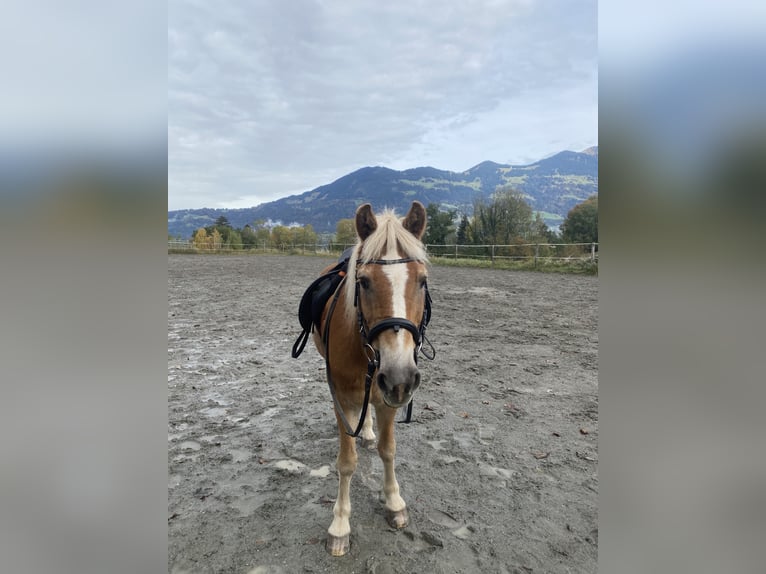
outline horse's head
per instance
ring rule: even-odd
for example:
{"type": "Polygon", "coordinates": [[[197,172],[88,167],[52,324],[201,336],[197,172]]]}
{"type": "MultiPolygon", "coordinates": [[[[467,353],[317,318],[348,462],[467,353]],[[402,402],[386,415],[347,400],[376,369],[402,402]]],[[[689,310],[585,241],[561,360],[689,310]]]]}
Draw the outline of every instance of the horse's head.
{"type": "Polygon", "coordinates": [[[406,216],[401,220],[388,210],[377,218],[368,203],[360,206],[356,212],[355,225],[360,240],[350,262],[349,271],[354,274],[353,281],[348,281],[349,289],[354,289],[353,298],[357,315],[367,353],[374,354],[379,361],[376,380],[385,403],[392,407],[400,407],[408,402],[420,383],[420,374],[416,362],[424,328],[427,287],[426,253],[421,240],[426,228],[426,211],[421,203],[414,201],[406,216]]]}

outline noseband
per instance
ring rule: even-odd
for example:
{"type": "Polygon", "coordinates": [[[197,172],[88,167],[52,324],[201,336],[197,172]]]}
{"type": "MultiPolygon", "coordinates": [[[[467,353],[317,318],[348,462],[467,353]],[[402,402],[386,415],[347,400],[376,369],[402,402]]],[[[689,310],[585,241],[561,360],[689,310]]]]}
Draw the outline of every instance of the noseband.
{"type": "MultiPolygon", "coordinates": [[[[355,286],[354,305],[357,310],[357,317],[364,350],[368,362],[365,380],[365,393],[362,409],[357,427],[353,431],[336,396],[330,373],[329,340],[330,323],[334,309],[346,278],[346,276],[337,288],[326,319],[323,337],[325,352],[326,373],[329,387],[336,409],[348,435],[356,438],[361,431],[368,409],[372,378],[380,363],[380,353],[372,344],[377,336],[385,330],[392,329],[398,333],[401,328],[408,330],[412,335],[415,342],[414,359],[417,365],[419,351],[430,361],[435,357],[435,349],[425,335],[426,328],[431,316],[431,298],[426,284],[424,284],[425,296],[423,315],[419,327],[404,317],[390,317],[382,319],[369,330],[359,302],[360,283],[357,277],[355,286]],[[426,352],[423,348],[423,341],[428,343],[430,351],[426,352]]],[[[368,264],[387,265],[419,261],[413,258],[402,258],[393,260],[379,259],[364,262],[368,264]]],[[[412,406],[412,399],[408,404],[406,416],[402,422],[407,423],[411,422],[412,406]]]]}

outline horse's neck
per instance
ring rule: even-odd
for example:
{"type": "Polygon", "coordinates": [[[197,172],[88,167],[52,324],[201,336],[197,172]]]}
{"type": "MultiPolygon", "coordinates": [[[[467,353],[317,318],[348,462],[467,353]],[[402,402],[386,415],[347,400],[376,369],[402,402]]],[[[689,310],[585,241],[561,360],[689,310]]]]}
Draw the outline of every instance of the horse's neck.
{"type": "MultiPolygon", "coordinates": [[[[332,319],[337,322],[338,332],[342,333],[344,337],[349,341],[359,338],[359,329],[357,311],[354,305],[354,289],[343,289],[339,296],[338,307],[336,311],[337,316],[332,319]]],[[[347,277],[347,282],[352,278],[347,277]]]]}

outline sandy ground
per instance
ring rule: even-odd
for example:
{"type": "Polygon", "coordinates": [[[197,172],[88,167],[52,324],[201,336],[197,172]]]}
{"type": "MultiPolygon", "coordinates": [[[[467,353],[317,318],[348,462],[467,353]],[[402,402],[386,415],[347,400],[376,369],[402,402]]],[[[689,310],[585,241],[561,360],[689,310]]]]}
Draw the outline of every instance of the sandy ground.
{"type": "Polygon", "coordinates": [[[415,396],[412,425],[397,425],[397,476],[410,513],[410,526],[397,532],[387,526],[379,496],[382,466],[376,452],[359,448],[359,466],[352,482],[351,553],[336,559],[325,553],[324,543],[337,490],[337,433],[322,360],[310,341],[300,359],[290,358],[291,345],[298,334],[297,306],[304,289],[330,260],[312,257],[168,255],[168,572],[258,574],[313,572],[364,573],[591,573],[597,571],[598,429],[598,279],[593,277],[440,267],[430,268],[433,315],[428,334],[438,353],[435,362],[420,360],[423,383],[415,396]]]}

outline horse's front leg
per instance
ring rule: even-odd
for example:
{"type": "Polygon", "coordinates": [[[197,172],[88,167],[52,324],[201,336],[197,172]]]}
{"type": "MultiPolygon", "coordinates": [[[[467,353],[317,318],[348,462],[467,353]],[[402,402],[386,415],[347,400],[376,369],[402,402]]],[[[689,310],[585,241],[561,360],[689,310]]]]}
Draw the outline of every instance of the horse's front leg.
{"type": "Polygon", "coordinates": [[[364,423],[361,430],[361,444],[363,448],[372,449],[375,445],[376,436],[373,430],[373,423],[372,410],[369,408],[366,414],[364,423]]]}
{"type": "Polygon", "coordinates": [[[386,517],[389,524],[395,528],[403,528],[407,526],[409,521],[406,504],[400,495],[395,473],[395,463],[396,445],[394,432],[396,409],[385,406],[376,407],[376,415],[379,436],[378,443],[378,452],[384,466],[383,485],[383,490],[385,498],[386,517]]]}
{"type": "Polygon", "coordinates": [[[346,434],[342,421],[336,411],[336,416],[339,435],[340,448],[336,463],[339,479],[338,493],[333,512],[334,518],[328,530],[328,537],[326,545],[327,551],[334,556],[341,556],[346,554],[350,547],[350,524],[349,520],[351,511],[350,494],[350,482],[357,465],[357,456],[354,438],[346,434]]]}

